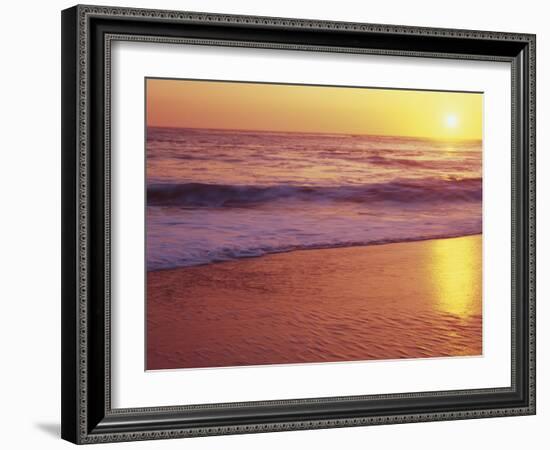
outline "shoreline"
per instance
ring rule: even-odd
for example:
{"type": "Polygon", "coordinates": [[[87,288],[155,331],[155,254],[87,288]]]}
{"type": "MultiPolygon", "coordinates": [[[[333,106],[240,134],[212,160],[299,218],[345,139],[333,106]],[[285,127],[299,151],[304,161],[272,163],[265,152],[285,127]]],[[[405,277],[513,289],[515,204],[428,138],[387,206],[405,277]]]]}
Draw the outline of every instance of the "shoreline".
{"type": "Polygon", "coordinates": [[[467,236],[362,246],[300,250],[197,266],[147,272],[147,370],[186,368],[241,366],[457,356],[477,356],[482,354],[481,234],[467,236]]]}
{"type": "Polygon", "coordinates": [[[146,273],[158,272],[174,270],[190,269],[196,267],[202,267],[246,260],[268,257],[274,255],[284,254],[304,251],[327,250],[336,250],[350,248],[356,248],[387,245],[396,244],[400,244],[438,240],[454,239],[463,237],[482,236],[482,232],[471,233],[431,237],[412,238],[396,241],[390,241],[386,240],[380,241],[375,241],[365,244],[364,243],[323,246],[315,246],[270,252],[259,255],[243,256],[236,258],[219,261],[215,261],[185,266],[180,266],[150,270],[146,270],[146,273]]]}

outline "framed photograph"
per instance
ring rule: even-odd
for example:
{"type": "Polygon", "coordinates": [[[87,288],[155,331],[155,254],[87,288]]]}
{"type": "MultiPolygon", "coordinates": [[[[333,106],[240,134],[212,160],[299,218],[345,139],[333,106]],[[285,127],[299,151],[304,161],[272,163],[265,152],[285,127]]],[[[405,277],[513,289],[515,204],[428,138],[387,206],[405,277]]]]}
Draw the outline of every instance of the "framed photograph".
{"type": "Polygon", "coordinates": [[[77,444],[535,414],[535,35],[90,6],[76,6],[62,12],[62,437],[77,444]]]}

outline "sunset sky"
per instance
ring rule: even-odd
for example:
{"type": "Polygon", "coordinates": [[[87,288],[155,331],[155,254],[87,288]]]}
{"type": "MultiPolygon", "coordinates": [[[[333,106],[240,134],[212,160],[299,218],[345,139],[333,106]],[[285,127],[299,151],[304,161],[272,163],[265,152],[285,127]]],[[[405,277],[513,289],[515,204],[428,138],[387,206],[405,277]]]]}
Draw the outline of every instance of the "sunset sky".
{"type": "Polygon", "coordinates": [[[161,127],[240,129],[297,132],[315,132],[422,137],[437,139],[482,139],[482,122],[483,94],[471,93],[335,87],[206,81],[146,79],[147,125],[161,127]]]}

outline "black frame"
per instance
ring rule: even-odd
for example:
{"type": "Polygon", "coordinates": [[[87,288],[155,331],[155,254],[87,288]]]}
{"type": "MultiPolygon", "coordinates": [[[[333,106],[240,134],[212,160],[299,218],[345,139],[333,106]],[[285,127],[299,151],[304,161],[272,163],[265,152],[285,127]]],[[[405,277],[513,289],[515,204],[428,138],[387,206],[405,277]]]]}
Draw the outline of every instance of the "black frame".
{"type": "Polygon", "coordinates": [[[196,13],[78,5],[62,12],[62,438],[77,443],[88,443],[258,432],[535,414],[535,35],[527,34],[424,28],[384,25],[196,13]],[[110,398],[110,45],[113,40],[123,40],[269,48],[296,50],[506,61],[512,65],[512,262],[512,386],[503,388],[398,394],[222,404],[126,409],[112,409],[110,398]]]}

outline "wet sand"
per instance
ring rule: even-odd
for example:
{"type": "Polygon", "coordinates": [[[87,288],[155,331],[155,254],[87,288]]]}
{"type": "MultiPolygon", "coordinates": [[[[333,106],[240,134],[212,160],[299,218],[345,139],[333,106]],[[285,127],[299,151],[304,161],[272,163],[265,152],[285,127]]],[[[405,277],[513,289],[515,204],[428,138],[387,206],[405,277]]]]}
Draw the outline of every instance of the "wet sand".
{"type": "Polygon", "coordinates": [[[482,351],[482,254],[481,235],[463,237],[360,247],[299,251],[209,265],[151,272],[147,273],[147,370],[164,369],[367,360],[480,355],[482,351]]]}

